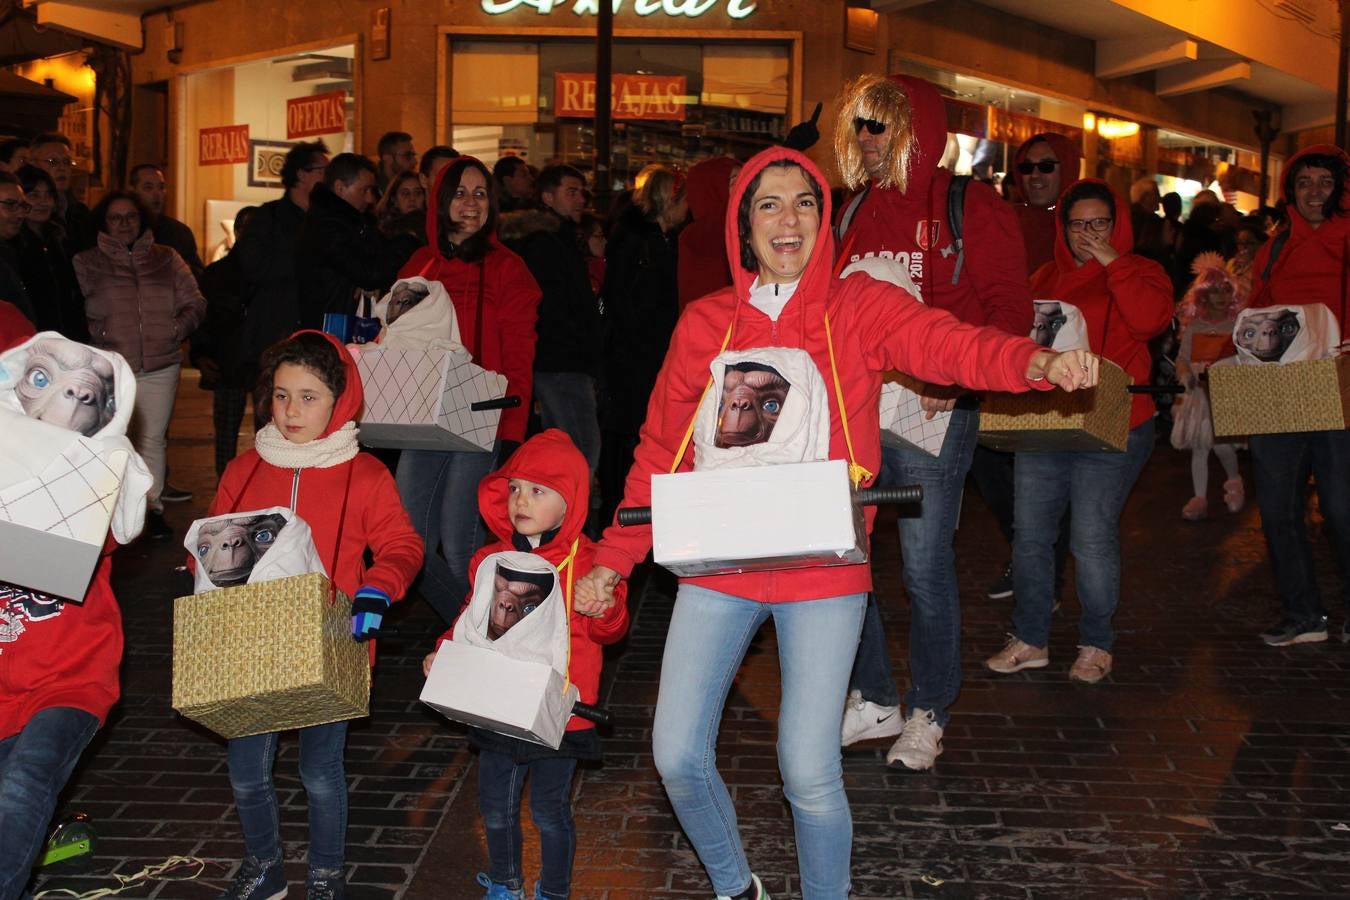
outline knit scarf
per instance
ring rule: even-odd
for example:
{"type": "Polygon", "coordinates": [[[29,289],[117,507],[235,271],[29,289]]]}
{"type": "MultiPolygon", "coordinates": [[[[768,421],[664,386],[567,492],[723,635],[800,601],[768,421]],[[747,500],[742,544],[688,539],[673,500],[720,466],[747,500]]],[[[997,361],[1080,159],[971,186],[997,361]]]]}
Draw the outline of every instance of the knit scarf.
{"type": "Polygon", "coordinates": [[[359,452],[358,439],[358,430],[355,423],[349,421],[330,435],[302,444],[290,442],[271,421],[255,434],[255,448],[264,461],[278,467],[291,469],[302,468],[329,468],[351,460],[359,452]]]}

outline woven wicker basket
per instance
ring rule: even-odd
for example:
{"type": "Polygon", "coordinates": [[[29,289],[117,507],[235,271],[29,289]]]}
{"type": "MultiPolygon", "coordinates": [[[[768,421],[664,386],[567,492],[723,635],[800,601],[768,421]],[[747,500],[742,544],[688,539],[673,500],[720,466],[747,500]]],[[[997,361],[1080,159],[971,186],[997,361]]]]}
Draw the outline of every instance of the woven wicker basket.
{"type": "Polygon", "coordinates": [[[986,395],[981,407],[979,442],[993,449],[1017,452],[1040,451],[1125,451],[1128,442],[1130,413],[1132,398],[1127,389],[1132,382],[1131,377],[1115,364],[1102,359],[1099,384],[1093,389],[1068,393],[1060,391],[986,395]]]}
{"type": "Polygon", "coordinates": [[[370,683],[369,651],[352,639],[350,601],[338,591],[335,602],[330,602],[330,581],[318,573],[216,590],[175,600],[172,705],[175,710],[224,737],[231,738],[329,723],[368,715],[370,683]]]}
{"type": "Polygon", "coordinates": [[[1215,435],[1220,437],[1274,433],[1289,433],[1346,429],[1350,424],[1350,357],[1343,356],[1334,359],[1312,360],[1283,364],[1215,366],[1207,370],[1215,435]]]}

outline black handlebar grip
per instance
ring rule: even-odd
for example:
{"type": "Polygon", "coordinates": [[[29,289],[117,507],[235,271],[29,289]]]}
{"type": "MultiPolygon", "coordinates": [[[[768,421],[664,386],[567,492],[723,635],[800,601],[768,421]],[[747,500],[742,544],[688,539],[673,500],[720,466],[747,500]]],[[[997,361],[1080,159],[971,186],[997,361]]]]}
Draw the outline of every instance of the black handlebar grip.
{"type": "Polygon", "coordinates": [[[612,717],[609,712],[597,707],[577,701],[573,704],[572,714],[597,724],[602,725],[609,725],[611,721],[612,717]]]}
{"type": "Polygon", "coordinates": [[[648,506],[634,507],[622,508],[617,511],[617,521],[620,526],[625,526],[651,524],[652,520],[652,508],[648,506]]]}
{"type": "Polygon", "coordinates": [[[521,405],[521,398],[517,395],[506,395],[506,396],[475,402],[470,404],[470,410],[476,412],[487,411],[497,409],[504,409],[517,407],[521,405]]]}
{"type": "Polygon", "coordinates": [[[923,485],[905,485],[893,487],[878,487],[859,489],[855,495],[854,502],[858,505],[901,504],[912,504],[921,503],[923,496],[923,485]]]}
{"type": "Polygon", "coordinates": [[[1185,392],[1185,388],[1179,384],[1171,384],[1169,385],[1129,385],[1126,390],[1132,394],[1147,394],[1157,396],[1171,394],[1181,394],[1185,392]]]}

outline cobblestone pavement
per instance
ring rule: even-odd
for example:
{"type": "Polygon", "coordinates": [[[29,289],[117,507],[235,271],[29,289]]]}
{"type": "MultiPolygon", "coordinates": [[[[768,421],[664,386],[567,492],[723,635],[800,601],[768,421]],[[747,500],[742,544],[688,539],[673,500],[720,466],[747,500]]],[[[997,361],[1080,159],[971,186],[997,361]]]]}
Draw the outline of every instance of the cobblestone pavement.
{"type": "MultiPolygon", "coordinates": [[[[965,684],[934,771],[916,775],[884,766],[885,741],[849,748],[843,756],[855,823],[853,872],[857,897],[1173,898],[1350,896],[1350,681],[1350,648],[1335,642],[1276,650],[1255,638],[1276,612],[1255,509],[1188,524],[1178,514],[1189,493],[1188,458],[1164,445],[1157,449],[1124,515],[1125,577],[1115,673],[1094,688],[1069,684],[1077,607],[1071,590],[1055,620],[1049,668],[1001,678],[984,672],[979,661],[1000,647],[1011,604],[983,597],[1008,554],[977,495],[969,493],[957,544],[962,588],[965,684]]],[[[91,873],[53,877],[45,885],[92,889],[178,853],[209,861],[200,881],[149,882],[122,897],[211,898],[227,881],[243,851],[220,741],[170,711],[171,599],[190,590],[180,547],[143,541],[119,552],[114,578],[128,634],[123,701],[84,758],[61,809],[89,813],[100,838],[91,873]]],[[[398,607],[393,634],[381,641],[370,719],[353,724],[347,755],[351,797],[348,869],[351,898],[468,898],[482,895],[471,879],[486,863],[477,813],[476,768],[462,731],[419,704],[420,660],[441,627],[428,607],[415,600],[398,607]]],[[[610,658],[603,700],[615,716],[603,767],[583,771],[574,792],[579,835],[574,892],[576,900],[708,898],[711,890],[662,793],[650,754],[650,722],[674,580],[657,571],[639,582],[632,633],[610,658]]],[[[791,826],[775,769],[776,650],[771,626],[760,634],[733,688],[719,748],[721,767],[732,790],[752,865],[775,898],[799,896],[791,826]]],[[[196,490],[196,500],[168,511],[179,532],[205,508],[212,486],[209,402],[185,376],[170,449],[173,483],[196,490]]],[[[907,615],[891,513],[877,531],[877,573],[897,674],[904,681],[907,615]]],[[[292,885],[304,881],[305,815],[293,741],[283,742],[276,774],[292,885]]],[[[1332,562],[1319,543],[1327,596],[1334,596],[1332,562]]],[[[537,847],[527,838],[528,880],[537,877],[537,847]]]]}

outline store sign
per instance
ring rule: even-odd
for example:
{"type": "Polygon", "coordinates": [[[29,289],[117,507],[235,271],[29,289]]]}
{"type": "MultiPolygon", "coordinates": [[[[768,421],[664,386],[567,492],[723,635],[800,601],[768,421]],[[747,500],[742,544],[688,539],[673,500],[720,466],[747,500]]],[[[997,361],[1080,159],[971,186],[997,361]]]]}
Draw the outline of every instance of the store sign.
{"type": "Polygon", "coordinates": [[[1045,133],[1058,133],[1068,138],[1078,146],[1082,147],[1083,133],[1082,128],[996,107],[989,107],[988,112],[988,127],[986,136],[990,140],[1018,146],[1036,134],[1045,133]]]}
{"type": "MultiPolygon", "coordinates": [[[[720,6],[724,7],[728,18],[743,19],[755,12],[758,3],[753,0],[633,0],[632,9],[636,15],[645,17],[660,13],[667,16],[695,18],[700,17],[720,6]]],[[[576,16],[598,14],[600,0],[481,0],[481,6],[484,12],[490,15],[499,15],[509,13],[521,7],[532,8],[540,15],[546,15],[572,2],[571,12],[576,16]]],[[[619,13],[623,11],[624,0],[612,0],[614,13],[619,13]]]]}
{"type": "Polygon", "coordinates": [[[346,131],[346,91],[335,91],[287,100],[287,140],[313,136],[340,133],[346,131]]]}
{"type": "MultiPolygon", "coordinates": [[[[630,120],[685,120],[686,77],[630,74],[614,74],[612,78],[611,110],[614,118],[630,120]]],[[[555,73],[554,95],[555,113],[556,117],[593,117],[595,113],[596,79],[595,74],[573,73],[555,73]]]]}
{"type": "Polygon", "coordinates": [[[245,163],[249,161],[249,126],[245,124],[205,128],[199,129],[199,166],[245,163]]]}

